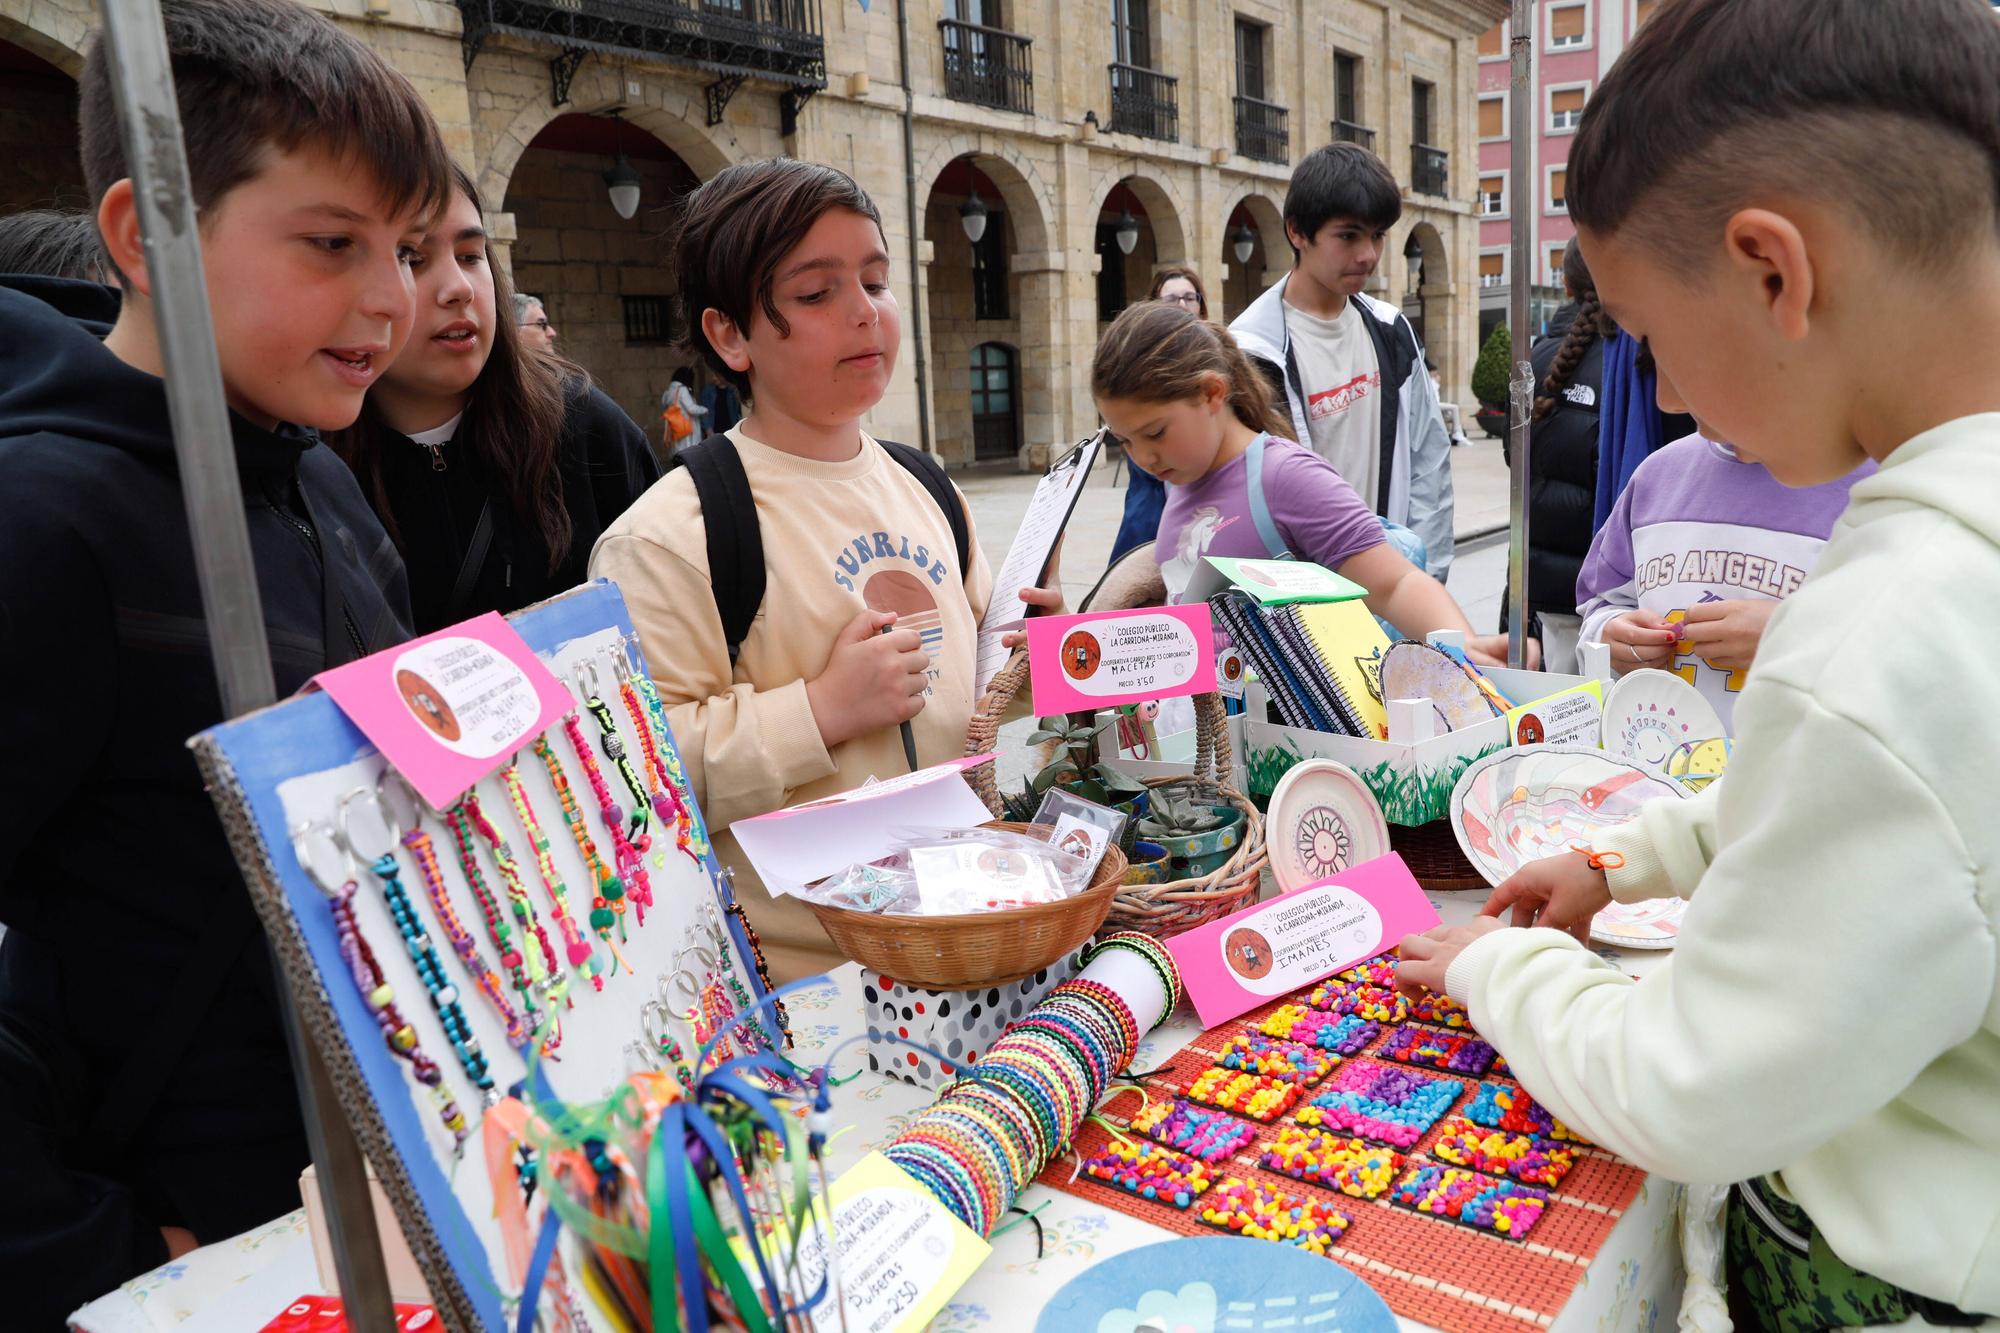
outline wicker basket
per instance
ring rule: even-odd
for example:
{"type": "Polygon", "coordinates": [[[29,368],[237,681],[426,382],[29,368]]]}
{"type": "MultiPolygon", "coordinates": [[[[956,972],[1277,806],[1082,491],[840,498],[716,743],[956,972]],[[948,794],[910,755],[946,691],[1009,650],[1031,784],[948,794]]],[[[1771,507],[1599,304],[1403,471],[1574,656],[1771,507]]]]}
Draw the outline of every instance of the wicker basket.
{"type": "MultiPolygon", "coordinates": [[[[1088,890],[1061,901],[986,913],[928,916],[870,913],[808,903],[837,949],[848,957],[883,976],[927,989],[953,991],[1001,985],[1033,975],[1081,946],[1105,921],[1128,864],[1116,846],[1106,849],[1088,890]]],[[[1047,839],[1052,827],[996,821],[983,826],[1047,839]]]]}
{"type": "MultiPolygon", "coordinates": [[[[1133,930],[1162,939],[1241,910],[1257,900],[1268,859],[1262,816],[1245,796],[1231,787],[1233,756],[1221,695],[1210,693],[1195,697],[1196,742],[1192,776],[1150,781],[1149,787],[1187,786],[1209,804],[1231,804],[1245,813],[1244,834],[1234,855],[1219,869],[1203,877],[1151,885],[1123,885],[1104,923],[1111,928],[1133,930]]],[[[1027,654],[1019,650],[998,674],[975,710],[968,730],[967,755],[992,752],[1002,720],[1027,677],[1027,654]]],[[[997,814],[1003,809],[993,764],[972,768],[966,776],[989,809],[997,814]]]]}
{"type": "Polygon", "coordinates": [[[1421,886],[1430,891],[1487,891],[1490,886],[1463,853],[1452,831],[1449,820],[1439,819],[1418,826],[1388,825],[1391,849],[1403,859],[1421,886]]]}

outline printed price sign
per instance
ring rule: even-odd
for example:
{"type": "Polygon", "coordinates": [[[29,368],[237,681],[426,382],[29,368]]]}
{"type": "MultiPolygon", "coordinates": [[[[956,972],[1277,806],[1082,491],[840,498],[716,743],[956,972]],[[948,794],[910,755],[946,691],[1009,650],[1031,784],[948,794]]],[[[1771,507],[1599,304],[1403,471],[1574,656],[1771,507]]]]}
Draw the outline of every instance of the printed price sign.
{"type": "Polygon", "coordinates": [[[1510,741],[1517,745],[1547,743],[1595,748],[1599,746],[1603,704],[1602,685],[1593,680],[1508,710],[1506,716],[1510,741]]]}
{"type": "MultiPolygon", "coordinates": [[[[811,1311],[813,1333],[920,1333],[991,1252],[989,1245],[881,1153],[870,1153],[831,1185],[837,1282],[829,1281],[826,1295],[811,1311]]],[[[802,1282],[807,1291],[817,1289],[826,1267],[824,1228],[815,1225],[798,1244],[797,1257],[802,1282]]]]}
{"type": "Polygon", "coordinates": [[[428,803],[441,810],[575,705],[569,693],[501,615],[490,613],[320,674],[315,681],[428,803]]]}
{"type": "Polygon", "coordinates": [[[1029,619],[1027,623],[1032,698],[1037,713],[1046,716],[1211,692],[1216,688],[1213,631],[1209,609],[1205,604],[1188,605],[1029,619]]]}

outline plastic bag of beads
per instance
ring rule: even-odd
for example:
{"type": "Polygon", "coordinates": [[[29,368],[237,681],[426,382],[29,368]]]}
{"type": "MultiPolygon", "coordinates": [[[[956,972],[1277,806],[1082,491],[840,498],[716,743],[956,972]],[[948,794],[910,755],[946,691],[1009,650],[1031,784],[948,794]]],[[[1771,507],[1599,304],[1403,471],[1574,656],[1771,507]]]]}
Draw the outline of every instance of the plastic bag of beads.
{"type": "Polygon", "coordinates": [[[892,857],[877,862],[852,865],[803,889],[799,895],[810,902],[856,911],[875,913],[905,913],[918,911],[919,901],[915,878],[905,861],[892,857]]]}

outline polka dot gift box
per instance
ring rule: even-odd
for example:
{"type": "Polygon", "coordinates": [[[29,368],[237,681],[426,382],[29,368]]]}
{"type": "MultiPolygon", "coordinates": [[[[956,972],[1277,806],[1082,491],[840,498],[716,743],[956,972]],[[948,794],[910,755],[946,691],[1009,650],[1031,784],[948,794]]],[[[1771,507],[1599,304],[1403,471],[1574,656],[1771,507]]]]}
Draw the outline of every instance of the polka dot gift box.
{"type": "Polygon", "coordinates": [[[928,1090],[941,1090],[984,1053],[1009,1025],[1026,1016],[1049,991],[1075,974],[1082,966],[1081,950],[1016,983],[967,991],[942,992],[906,985],[865,968],[861,972],[863,1003],[869,1041],[867,1052],[868,1067],[928,1090]],[[946,1058],[943,1067],[929,1054],[904,1043],[913,1042],[946,1058]]]}

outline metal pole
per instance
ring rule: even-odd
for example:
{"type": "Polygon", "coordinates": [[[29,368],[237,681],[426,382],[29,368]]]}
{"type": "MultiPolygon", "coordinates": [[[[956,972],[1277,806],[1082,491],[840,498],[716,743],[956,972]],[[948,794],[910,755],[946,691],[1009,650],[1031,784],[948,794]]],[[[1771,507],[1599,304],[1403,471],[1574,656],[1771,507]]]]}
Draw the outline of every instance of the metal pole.
{"type": "MultiPolygon", "coordinates": [[[[170,416],[204,610],[224,713],[230,718],[275,702],[275,685],[206,291],[196,220],[167,44],[157,0],[104,0],[106,41],[124,148],[140,222],[170,416]]],[[[286,1030],[306,1128],[328,1217],[349,1325],[366,1333],[394,1330],[394,1316],[360,1149],[333,1098],[330,1080],[298,1018],[289,987],[281,984],[286,1030]]]]}
{"type": "Polygon", "coordinates": [[[921,447],[925,453],[935,455],[929,412],[928,372],[925,334],[926,302],[922,294],[922,268],[913,120],[914,110],[907,0],[897,0],[900,80],[903,86],[902,132],[906,191],[906,225],[912,276],[910,324],[912,348],[921,447]]]}
{"type": "Polygon", "coordinates": [[[1508,658],[1510,666],[1524,668],[1528,609],[1530,429],[1534,379],[1528,355],[1530,290],[1534,259],[1534,207],[1532,150],[1535,109],[1532,73],[1534,26],[1532,0],[1512,0],[1510,105],[1511,113],[1511,279],[1509,287],[1509,323],[1514,372],[1510,377],[1510,448],[1509,633],[1508,658]]]}

